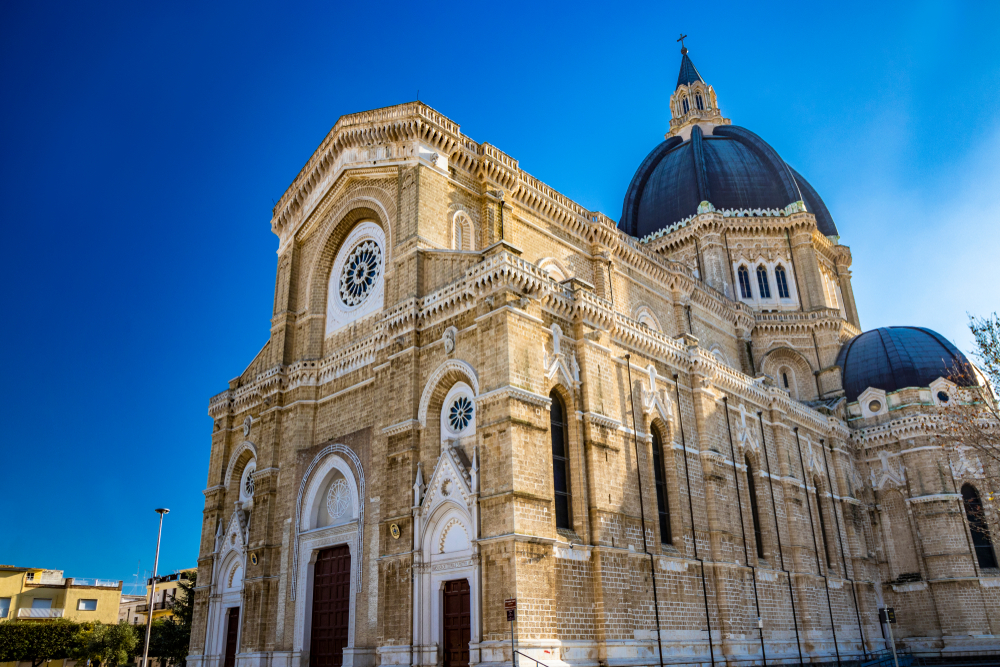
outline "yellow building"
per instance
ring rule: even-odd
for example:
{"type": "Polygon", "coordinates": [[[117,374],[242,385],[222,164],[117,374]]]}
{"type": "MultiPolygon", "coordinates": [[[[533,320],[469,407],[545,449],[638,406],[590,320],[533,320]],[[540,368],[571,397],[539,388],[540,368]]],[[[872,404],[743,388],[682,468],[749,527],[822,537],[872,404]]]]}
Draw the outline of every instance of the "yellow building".
{"type": "MultiPolygon", "coordinates": [[[[156,578],[153,597],[153,620],[175,618],[171,608],[176,599],[184,597],[184,592],[179,583],[189,580],[189,574],[196,571],[195,567],[172,574],[160,576],[156,578]]],[[[134,611],[128,617],[132,623],[145,623],[149,612],[149,585],[153,583],[151,578],[146,585],[145,601],[134,606],[134,611]]],[[[122,606],[132,606],[123,601],[122,606]]]]}
{"type": "Polygon", "coordinates": [[[64,578],[62,570],[53,570],[0,565],[0,619],[5,620],[35,619],[39,620],[63,618],[77,622],[99,621],[103,623],[117,623],[122,581],[76,578],[64,578]]]}

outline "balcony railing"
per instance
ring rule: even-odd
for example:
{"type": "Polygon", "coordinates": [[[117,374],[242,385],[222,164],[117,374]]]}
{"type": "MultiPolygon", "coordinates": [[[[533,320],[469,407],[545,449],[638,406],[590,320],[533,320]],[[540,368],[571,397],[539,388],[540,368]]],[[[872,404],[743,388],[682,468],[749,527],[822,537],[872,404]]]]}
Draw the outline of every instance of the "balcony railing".
{"type": "Polygon", "coordinates": [[[64,611],[62,608],[51,608],[47,609],[41,608],[22,608],[18,610],[18,618],[25,618],[41,619],[48,618],[62,618],[64,611]]]}
{"type": "Polygon", "coordinates": [[[77,586],[90,586],[97,587],[118,588],[118,581],[112,580],[106,580],[87,578],[72,578],[72,585],[77,586]]]}

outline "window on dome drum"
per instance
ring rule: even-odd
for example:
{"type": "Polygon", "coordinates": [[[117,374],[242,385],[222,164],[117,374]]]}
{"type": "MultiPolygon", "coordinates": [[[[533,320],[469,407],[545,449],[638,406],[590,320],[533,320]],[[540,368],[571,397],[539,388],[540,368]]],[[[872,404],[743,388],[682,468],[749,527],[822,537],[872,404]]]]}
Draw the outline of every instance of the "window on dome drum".
{"type": "Polygon", "coordinates": [[[961,490],[964,506],[971,532],[974,549],[980,568],[997,568],[998,564],[991,539],[983,505],[976,489],[971,484],[964,484],[961,490]]]}
{"type": "Polygon", "coordinates": [[[826,524],[825,521],[822,502],[821,487],[818,479],[814,479],[814,486],[816,490],[817,512],[819,518],[821,537],[827,568],[829,568],[831,563],[826,524]]]}
{"type": "Polygon", "coordinates": [[[704,105],[702,96],[700,93],[696,95],[696,105],[698,110],[702,110],[704,109],[704,105]]]}
{"type": "Polygon", "coordinates": [[[754,474],[752,465],[748,456],[745,456],[745,461],[748,493],[750,501],[753,526],[754,535],[756,546],[756,551],[758,558],[764,558],[764,552],[761,526],[758,508],[754,474]]]}
{"type": "Polygon", "coordinates": [[[672,537],[671,533],[665,471],[663,461],[662,446],[655,429],[652,433],[652,445],[654,474],[661,543],[672,544],[672,537]]]}
{"type": "Polygon", "coordinates": [[[744,266],[740,266],[738,270],[738,274],[741,296],[743,298],[752,298],[751,286],[748,269],[744,266]]]}
{"type": "Polygon", "coordinates": [[[689,112],[689,102],[687,97],[682,98],[683,111],[685,114],[689,112]]]}
{"type": "Polygon", "coordinates": [[[565,409],[559,396],[554,391],[549,395],[552,402],[550,413],[550,425],[553,467],[553,482],[556,523],[556,528],[571,529],[569,473],[568,449],[566,439],[567,424],[565,418],[565,409]]]}
{"type": "Polygon", "coordinates": [[[762,265],[759,265],[756,271],[760,295],[761,298],[767,299],[771,298],[771,295],[768,277],[766,268],[762,265]]]}
{"type": "Polygon", "coordinates": [[[790,298],[790,293],[788,287],[786,273],[784,269],[781,265],[778,265],[775,270],[775,275],[779,298],[790,298]]]}

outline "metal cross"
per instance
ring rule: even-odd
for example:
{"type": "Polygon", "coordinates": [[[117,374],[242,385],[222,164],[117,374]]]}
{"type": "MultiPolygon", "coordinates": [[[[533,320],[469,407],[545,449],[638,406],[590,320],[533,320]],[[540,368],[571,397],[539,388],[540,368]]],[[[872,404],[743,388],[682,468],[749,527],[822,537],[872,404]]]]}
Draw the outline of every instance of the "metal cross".
{"type": "Polygon", "coordinates": [[[684,48],[684,44],[683,40],[687,38],[688,36],[682,33],[681,32],[680,38],[676,41],[681,43],[682,47],[683,48],[684,48]]]}

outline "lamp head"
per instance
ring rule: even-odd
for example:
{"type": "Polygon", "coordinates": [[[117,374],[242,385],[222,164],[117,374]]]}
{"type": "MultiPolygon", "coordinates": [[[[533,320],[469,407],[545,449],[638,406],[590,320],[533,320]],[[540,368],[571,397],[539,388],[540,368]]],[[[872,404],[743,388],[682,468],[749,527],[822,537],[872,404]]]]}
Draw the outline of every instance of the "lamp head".
{"type": "Polygon", "coordinates": [[[156,512],[162,516],[163,515],[169,513],[170,510],[165,508],[158,508],[154,510],[156,512]]]}

